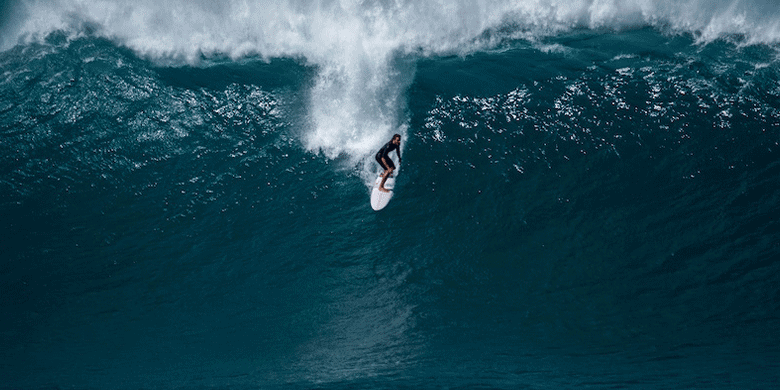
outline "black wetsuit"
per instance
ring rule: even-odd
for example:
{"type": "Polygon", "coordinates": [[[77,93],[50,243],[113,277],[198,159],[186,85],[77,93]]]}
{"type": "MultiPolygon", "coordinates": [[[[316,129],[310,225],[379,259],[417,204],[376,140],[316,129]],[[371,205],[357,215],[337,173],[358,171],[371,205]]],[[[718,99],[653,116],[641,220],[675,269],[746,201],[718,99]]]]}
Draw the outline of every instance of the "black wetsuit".
{"type": "Polygon", "coordinates": [[[379,150],[375,156],[376,161],[386,170],[390,168],[396,169],[392,160],[389,156],[389,153],[395,149],[400,161],[400,152],[398,149],[398,145],[394,144],[392,140],[387,143],[379,150]],[[382,160],[383,156],[387,162],[387,166],[382,160]]]}

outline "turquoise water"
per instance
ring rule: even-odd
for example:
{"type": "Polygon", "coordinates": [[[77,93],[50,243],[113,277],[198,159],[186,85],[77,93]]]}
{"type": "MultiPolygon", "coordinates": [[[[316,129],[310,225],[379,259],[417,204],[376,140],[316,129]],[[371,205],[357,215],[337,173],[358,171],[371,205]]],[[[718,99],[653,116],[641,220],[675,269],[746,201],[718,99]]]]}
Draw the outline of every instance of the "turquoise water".
{"type": "Polygon", "coordinates": [[[780,67],[776,29],[780,7],[759,1],[638,4],[633,2],[501,3],[436,6],[426,3],[224,3],[100,3],[90,7],[73,4],[7,3],[0,31],[0,389],[379,388],[774,388],[780,381],[780,228],[780,67]],[[401,133],[404,162],[390,206],[380,212],[370,210],[369,187],[377,168],[372,154],[396,132],[401,133]]]}

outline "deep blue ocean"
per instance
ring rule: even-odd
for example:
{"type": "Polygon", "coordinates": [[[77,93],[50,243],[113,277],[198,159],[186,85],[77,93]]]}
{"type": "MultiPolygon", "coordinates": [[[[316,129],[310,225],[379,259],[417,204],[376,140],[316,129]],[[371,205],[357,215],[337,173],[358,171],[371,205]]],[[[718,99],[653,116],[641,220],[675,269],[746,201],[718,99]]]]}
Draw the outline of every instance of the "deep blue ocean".
{"type": "Polygon", "coordinates": [[[640,0],[392,1],[61,1],[3,2],[0,13],[0,389],[780,389],[780,2],[756,0],[644,1],[640,0]],[[370,186],[378,169],[372,155],[396,133],[402,134],[402,161],[392,202],[378,213],[369,207],[370,186]]]}

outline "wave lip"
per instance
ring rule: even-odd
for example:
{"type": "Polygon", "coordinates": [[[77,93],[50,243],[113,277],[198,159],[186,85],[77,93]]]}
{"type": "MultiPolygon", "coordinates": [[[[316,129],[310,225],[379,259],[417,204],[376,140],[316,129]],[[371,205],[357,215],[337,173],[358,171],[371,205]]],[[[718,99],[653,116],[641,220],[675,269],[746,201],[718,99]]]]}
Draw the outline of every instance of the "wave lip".
{"type": "Polygon", "coordinates": [[[499,31],[505,36],[539,37],[575,28],[620,29],[650,26],[693,34],[707,41],[730,35],[743,35],[749,42],[774,43],[780,42],[780,4],[769,0],[652,1],[648,0],[577,0],[518,1],[498,0],[478,2],[462,0],[437,5],[425,1],[371,2],[324,1],[313,3],[299,0],[250,2],[236,0],[217,3],[206,1],[101,1],[65,0],[54,2],[32,0],[4,4],[3,9],[1,48],[6,49],[22,40],[44,36],[56,30],[83,30],[86,26],[96,34],[116,41],[152,58],[170,58],[196,63],[201,56],[217,53],[235,58],[250,55],[269,57],[301,56],[317,64],[340,59],[343,53],[339,49],[352,44],[363,44],[376,53],[385,54],[398,50],[434,53],[462,52],[464,48],[477,48],[482,33],[499,31]]]}

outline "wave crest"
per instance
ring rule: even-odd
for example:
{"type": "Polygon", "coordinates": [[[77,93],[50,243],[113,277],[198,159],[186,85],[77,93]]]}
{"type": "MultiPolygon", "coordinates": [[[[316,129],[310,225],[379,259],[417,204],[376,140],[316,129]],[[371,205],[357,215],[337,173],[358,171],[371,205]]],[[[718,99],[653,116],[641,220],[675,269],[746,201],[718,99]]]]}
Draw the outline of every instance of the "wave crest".
{"type": "Polygon", "coordinates": [[[414,66],[398,58],[420,55],[465,54],[492,46],[505,39],[535,39],[579,28],[616,30],[646,26],[694,34],[702,43],[731,35],[743,36],[747,43],[780,43],[780,4],[769,0],[692,0],[688,1],[614,0],[465,0],[442,2],[416,1],[297,0],[277,1],[176,1],[134,0],[99,1],[67,0],[55,1],[31,0],[6,5],[0,31],[0,49],[7,49],[16,43],[43,37],[54,31],[85,32],[110,39],[154,61],[197,64],[204,56],[226,55],[236,59],[247,56],[300,58],[320,71],[310,92],[309,123],[302,140],[306,148],[333,157],[345,154],[358,159],[368,155],[394,132],[404,128],[403,95],[414,71],[414,66]]]}

